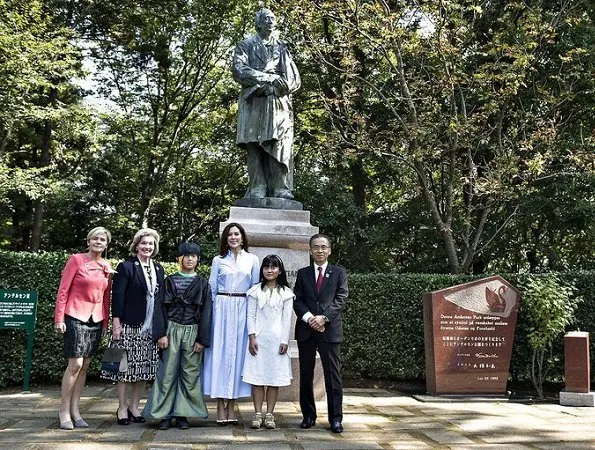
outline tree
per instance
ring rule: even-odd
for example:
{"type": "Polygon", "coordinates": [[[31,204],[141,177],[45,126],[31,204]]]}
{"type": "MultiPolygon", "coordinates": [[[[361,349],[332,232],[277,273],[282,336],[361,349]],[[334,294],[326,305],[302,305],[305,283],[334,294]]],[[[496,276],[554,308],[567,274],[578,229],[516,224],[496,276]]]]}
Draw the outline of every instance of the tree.
{"type": "Polygon", "coordinates": [[[236,101],[230,93],[228,60],[232,46],[243,34],[250,2],[197,0],[191,1],[144,2],[141,7],[135,2],[86,2],[76,10],[79,17],[77,22],[85,25],[83,29],[90,53],[98,68],[97,79],[100,93],[112,101],[116,108],[106,117],[106,134],[110,137],[103,150],[127,161],[129,179],[117,181],[129,185],[122,193],[136,200],[132,217],[137,226],[146,226],[155,221],[154,208],[161,192],[171,179],[175,179],[186,174],[185,169],[201,158],[215,158],[235,147],[231,135],[215,143],[206,141],[218,126],[215,120],[225,115],[236,101]]]}
{"type": "MultiPolygon", "coordinates": [[[[418,193],[425,203],[426,214],[441,240],[450,272],[468,272],[519,212],[526,192],[538,189],[540,179],[554,175],[561,177],[593,171],[593,141],[587,137],[594,126],[589,110],[593,100],[582,95],[593,90],[592,66],[593,25],[585,11],[585,2],[480,2],[458,1],[402,3],[352,0],[348,1],[302,1],[290,8],[288,18],[301,32],[301,54],[313,60],[316,80],[336,79],[335,84],[321,82],[320,101],[332,120],[332,136],[325,150],[342,158],[346,147],[373,168],[375,160],[409,169],[415,176],[418,193]]],[[[364,189],[371,193],[370,183],[363,182],[364,189]]],[[[278,1],[281,10],[289,3],[278,1]]]]}
{"type": "Polygon", "coordinates": [[[523,302],[527,305],[526,310],[530,324],[530,331],[528,335],[529,344],[533,351],[531,367],[531,377],[538,396],[543,399],[543,383],[547,378],[547,373],[552,361],[552,345],[574,319],[576,309],[581,299],[574,296],[574,287],[561,285],[556,276],[551,275],[545,277],[528,279],[524,288],[523,302]]]}
{"type": "MultiPolygon", "coordinates": [[[[68,153],[88,149],[79,132],[85,128],[86,115],[76,106],[80,98],[71,80],[82,75],[78,49],[71,43],[72,33],[68,28],[60,24],[49,8],[38,0],[17,0],[10,2],[0,1],[0,200],[12,214],[13,234],[22,236],[21,249],[36,250],[40,248],[46,197],[50,195],[65,174],[60,172],[60,160],[75,159],[68,153]]],[[[17,238],[13,236],[12,245],[17,246],[17,238]]]]}

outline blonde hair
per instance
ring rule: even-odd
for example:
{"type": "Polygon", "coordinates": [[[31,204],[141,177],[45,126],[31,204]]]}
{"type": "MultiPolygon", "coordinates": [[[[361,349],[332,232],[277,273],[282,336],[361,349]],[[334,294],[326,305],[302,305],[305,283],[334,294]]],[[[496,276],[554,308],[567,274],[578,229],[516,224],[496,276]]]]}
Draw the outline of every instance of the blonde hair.
{"type": "Polygon", "coordinates": [[[155,242],[154,250],[151,257],[155,256],[159,250],[159,245],[160,237],[157,231],[153,229],[149,228],[144,228],[137,231],[129,248],[130,252],[133,256],[137,254],[137,247],[143,237],[149,236],[153,238],[155,242]]]}
{"type": "Polygon", "coordinates": [[[108,246],[111,242],[112,237],[110,231],[103,227],[95,227],[88,232],[87,237],[87,244],[89,244],[90,240],[101,234],[105,234],[107,238],[107,240],[108,246]]]}

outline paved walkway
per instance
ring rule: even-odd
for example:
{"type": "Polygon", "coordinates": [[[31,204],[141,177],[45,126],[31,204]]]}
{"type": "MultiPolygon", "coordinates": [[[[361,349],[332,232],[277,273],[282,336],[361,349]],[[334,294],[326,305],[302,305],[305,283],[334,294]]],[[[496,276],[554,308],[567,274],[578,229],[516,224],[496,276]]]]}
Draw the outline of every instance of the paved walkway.
{"type": "MultiPolygon", "coordinates": [[[[114,421],[117,404],[114,386],[95,385],[86,388],[82,404],[83,417],[89,422],[91,428],[66,431],[58,429],[59,392],[57,388],[39,390],[27,395],[16,392],[0,391],[0,449],[133,449],[272,449],[276,450],[321,449],[422,449],[426,448],[459,449],[595,449],[595,408],[562,407],[552,403],[526,404],[503,401],[436,401],[430,398],[415,397],[379,389],[345,389],[345,433],[336,436],[325,428],[326,424],[323,420],[310,430],[301,430],[298,426],[301,419],[298,402],[280,402],[277,406],[276,417],[279,428],[275,430],[251,430],[249,426],[252,410],[251,401],[242,401],[239,407],[241,419],[238,426],[218,427],[214,420],[215,403],[209,403],[210,418],[206,420],[191,420],[192,429],[183,431],[175,428],[160,432],[155,425],[133,424],[119,427],[114,421]]],[[[319,411],[325,411],[325,402],[318,402],[319,411]]]]}

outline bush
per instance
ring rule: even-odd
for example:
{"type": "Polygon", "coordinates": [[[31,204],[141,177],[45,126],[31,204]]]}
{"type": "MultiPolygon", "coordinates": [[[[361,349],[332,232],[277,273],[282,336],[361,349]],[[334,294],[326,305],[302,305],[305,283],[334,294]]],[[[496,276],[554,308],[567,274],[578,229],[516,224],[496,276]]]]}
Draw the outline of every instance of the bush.
{"type": "Polygon", "coordinates": [[[531,278],[522,288],[525,293],[524,300],[526,314],[530,324],[530,328],[527,336],[532,352],[531,375],[532,381],[539,397],[543,397],[543,384],[550,368],[555,361],[553,354],[553,344],[560,338],[562,334],[573,321],[576,308],[581,299],[575,296],[573,287],[561,285],[556,276],[531,278]]]}
{"type": "MultiPolygon", "coordinates": [[[[11,289],[34,290],[38,292],[37,318],[34,343],[31,373],[31,381],[36,383],[59,382],[66,366],[63,354],[63,338],[55,333],[53,324],[55,300],[62,270],[69,255],[64,252],[42,252],[36,253],[0,251],[0,289],[11,289]]],[[[27,334],[26,330],[16,330],[0,329],[0,387],[22,383],[24,374],[27,334]]],[[[99,354],[92,362],[89,372],[90,376],[97,375],[99,371],[99,354]]],[[[177,271],[177,263],[162,263],[167,274],[177,271]]],[[[208,277],[208,266],[201,266],[200,273],[208,277]]],[[[111,260],[113,267],[117,266],[117,261],[111,260]]],[[[106,345],[107,339],[105,337],[102,348],[106,345]]]]}
{"type": "MultiPolygon", "coordinates": [[[[344,315],[345,338],[342,348],[343,366],[346,374],[353,376],[417,380],[425,378],[422,294],[489,276],[409,274],[391,273],[386,274],[350,274],[349,279],[350,294],[344,315]]],[[[533,352],[528,340],[532,327],[528,306],[523,301],[523,286],[531,279],[558,278],[562,284],[575,286],[577,295],[585,300],[577,307],[574,329],[591,330],[595,324],[595,271],[557,274],[501,274],[502,277],[517,287],[522,292],[510,370],[512,381],[531,381],[530,364],[533,352]]],[[[548,380],[558,382],[563,381],[563,339],[554,342],[552,363],[548,380]]],[[[595,352],[595,339],[591,339],[591,353],[595,352]]]]}
{"type": "MultiPolygon", "coordinates": [[[[345,340],[342,346],[343,365],[346,375],[397,379],[418,380],[425,378],[422,294],[479,278],[466,275],[440,275],[383,273],[379,274],[349,274],[350,294],[344,314],[345,340]]],[[[55,333],[53,325],[55,298],[61,272],[68,257],[68,253],[23,253],[0,251],[0,289],[29,289],[38,291],[38,308],[31,378],[34,383],[59,382],[65,369],[62,338],[55,333]]],[[[0,330],[0,387],[22,384],[26,349],[26,332],[22,330],[0,330]]],[[[575,286],[578,295],[584,299],[576,311],[576,329],[591,330],[595,324],[595,271],[557,274],[561,283],[575,286]]],[[[511,366],[511,376],[513,380],[527,381],[531,379],[529,369],[532,352],[527,340],[530,330],[526,305],[521,300],[511,366]]],[[[563,373],[563,343],[561,338],[553,347],[555,360],[548,379],[561,382],[563,373]]],[[[503,274],[503,278],[518,287],[525,284],[530,276],[521,274],[503,274]]],[[[99,359],[97,355],[90,369],[90,376],[98,375],[99,359]]],[[[177,264],[164,264],[166,273],[176,272],[177,264]]],[[[201,264],[200,273],[208,277],[209,267],[201,264]]],[[[595,339],[591,339],[591,353],[595,350],[595,339]]],[[[549,275],[531,275],[531,277],[548,277],[549,275]]]]}

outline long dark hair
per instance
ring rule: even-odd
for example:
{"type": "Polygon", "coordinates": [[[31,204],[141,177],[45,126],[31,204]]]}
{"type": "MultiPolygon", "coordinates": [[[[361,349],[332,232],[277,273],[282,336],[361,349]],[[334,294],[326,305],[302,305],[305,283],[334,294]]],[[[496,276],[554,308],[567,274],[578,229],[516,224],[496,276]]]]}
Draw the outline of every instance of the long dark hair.
{"type": "Polygon", "coordinates": [[[263,269],[269,267],[278,268],[280,269],[279,274],[276,280],[278,287],[283,286],[289,288],[287,277],[283,262],[279,256],[274,254],[265,256],[263,260],[260,269],[260,276],[261,290],[266,286],[266,280],[263,274],[263,269]]]}
{"type": "Polygon", "coordinates": [[[228,254],[229,248],[227,241],[228,236],[229,232],[232,227],[237,227],[242,237],[242,250],[248,251],[249,246],[248,245],[248,241],[246,233],[243,227],[239,223],[232,222],[227,225],[222,232],[221,236],[220,245],[220,256],[224,256],[228,254]]]}

